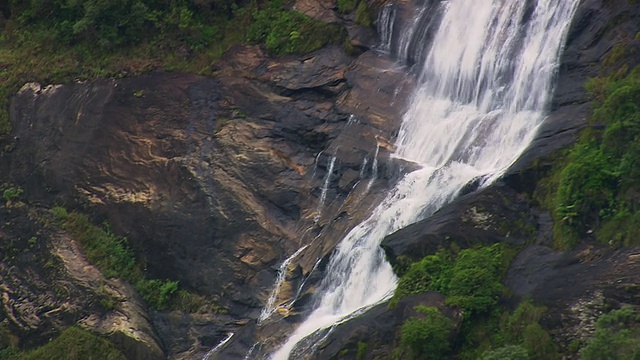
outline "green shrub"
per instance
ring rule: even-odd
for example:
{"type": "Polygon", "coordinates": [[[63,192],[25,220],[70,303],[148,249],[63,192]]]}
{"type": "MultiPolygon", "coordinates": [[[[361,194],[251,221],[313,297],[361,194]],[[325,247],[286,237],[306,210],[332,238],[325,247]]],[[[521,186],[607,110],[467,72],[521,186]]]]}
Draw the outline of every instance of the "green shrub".
{"type": "Polygon", "coordinates": [[[433,290],[437,291],[444,288],[443,282],[448,281],[448,275],[447,273],[452,261],[449,255],[443,252],[439,252],[438,254],[426,256],[423,259],[408,266],[408,270],[401,276],[392,301],[395,304],[400,299],[409,295],[422,293],[426,291],[433,290]]]}
{"type": "Polygon", "coordinates": [[[0,138],[9,134],[10,134],[11,130],[12,130],[12,126],[11,122],[9,118],[9,113],[7,109],[8,105],[3,103],[6,101],[0,101],[0,138]]]}
{"type": "Polygon", "coordinates": [[[579,351],[582,360],[606,360],[610,359],[629,360],[634,360],[640,358],[640,327],[638,315],[631,307],[624,307],[601,316],[596,323],[596,329],[593,337],[584,348],[579,351]]]}
{"type": "Polygon", "coordinates": [[[411,265],[407,271],[399,280],[398,286],[390,305],[394,306],[400,298],[413,294],[416,294],[431,290],[440,292],[447,297],[447,303],[461,308],[466,318],[476,313],[489,312],[497,303],[504,290],[501,280],[508,264],[503,244],[496,244],[491,246],[461,250],[455,258],[442,251],[434,255],[430,255],[411,265]]]}
{"type": "Polygon", "coordinates": [[[546,360],[558,358],[558,353],[549,334],[540,326],[539,321],[546,312],[546,308],[534,305],[529,299],[521,302],[513,313],[509,315],[503,315],[500,324],[499,336],[505,344],[520,346],[526,350],[528,355],[532,359],[546,360]]]}
{"type": "Polygon", "coordinates": [[[451,346],[449,341],[449,337],[453,327],[452,321],[440,312],[437,308],[421,306],[415,308],[424,316],[411,318],[404,323],[401,329],[401,337],[400,358],[405,359],[443,359],[450,351],[451,346]]]}
{"type": "Polygon", "coordinates": [[[362,0],[358,5],[355,16],[355,23],[366,27],[371,27],[373,23],[368,7],[365,0],[362,0]]]}
{"type": "Polygon", "coordinates": [[[94,359],[109,360],[124,360],[127,358],[107,340],[82,329],[75,327],[70,327],[64,331],[56,338],[47,344],[39,348],[19,355],[14,358],[17,360],[57,360],[61,359],[76,360],[94,359]]]}
{"type": "Polygon", "coordinates": [[[160,310],[164,310],[168,308],[171,299],[173,295],[178,289],[178,281],[163,281],[154,279],[152,280],[145,279],[137,282],[135,287],[147,304],[156,309],[160,310]]]}
{"type": "Polygon", "coordinates": [[[252,14],[253,22],[249,27],[247,33],[248,42],[263,43],[268,51],[277,55],[298,53],[303,54],[311,52],[329,44],[340,44],[344,36],[342,29],[336,25],[315,20],[301,13],[285,8],[280,0],[275,0],[268,3],[262,8],[255,9],[252,14]]]}
{"type": "Polygon", "coordinates": [[[539,321],[546,312],[544,307],[536,306],[529,300],[525,300],[512,312],[503,309],[502,315],[498,315],[499,306],[495,307],[493,312],[474,317],[464,321],[459,338],[459,342],[461,346],[458,350],[458,355],[461,360],[490,359],[518,359],[522,358],[534,360],[549,360],[560,359],[560,355],[548,332],[541,327],[539,321]]]}
{"type": "Polygon", "coordinates": [[[353,12],[358,4],[358,0],[338,0],[337,2],[338,10],[340,13],[347,14],[353,12]]]}
{"type": "Polygon", "coordinates": [[[516,345],[509,345],[493,350],[486,351],[482,356],[481,360],[530,360],[529,356],[526,350],[522,346],[516,345]]]}
{"type": "Polygon", "coordinates": [[[366,360],[367,350],[368,347],[366,342],[359,341],[357,344],[357,347],[356,360],[366,360]]]}
{"type": "MultiPolygon", "coordinates": [[[[105,276],[123,279],[135,285],[136,289],[148,305],[154,309],[163,310],[175,305],[172,301],[178,290],[178,281],[146,279],[143,271],[128,243],[127,238],[119,237],[112,233],[106,223],[101,227],[94,226],[87,217],[76,212],[68,213],[63,207],[54,207],[51,211],[61,223],[63,228],[68,232],[80,243],[85,254],[90,262],[98,267],[105,276]]],[[[107,300],[103,305],[107,308],[111,307],[107,300]]]]}
{"type": "Polygon", "coordinates": [[[500,243],[488,247],[473,249],[466,249],[461,251],[455,261],[451,271],[451,278],[444,292],[447,297],[447,303],[461,308],[466,316],[470,316],[474,313],[481,313],[490,311],[497,303],[500,297],[504,293],[505,289],[501,281],[508,264],[505,260],[504,248],[500,243]]]}
{"type": "Polygon", "coordinates": [[[570,155],[570,162],[564,169],[561,174],[560,184],[557,195],[558,206],[556,211],[562,222],[583,234],[592,226],[596,227],[601,216],[609,213],[615,205],[615,192],[618,181],[618,175],[615,170],[615,163],[612,157],[605,155],[602,149],[598,147],[594,140],[590,142],[578,144],[572,151],[570,155]]]}
{"type": "Polygon", "coordinates": [[[135,255],[128,245],[128,242],[126,238],[119,237],[112,233],[106,224],[102,227],[94,226],[87,217],[76,212],[71,212],[66,218],[63,224],[63,228],[71,234],[82,246],[83,250],[89,261],[99,267],[103,274],[108,277],[115,277],[124,279],[130,282],[135,283],[143,277],[141,269],[136,263],[135,255]]]}
{"type": "Polygon", "coordinates": [[[214,299],[208,298],[180,288],[172,297],[169,308],[182,311],[188,313],[205,313],[212,312],[220,314],[224,314],[228,313],[228,310],[218,305],[214,299]]]}
{"type": "Polygon", "coordinates": [[[22,189],[18,187],[11,187],[3,191],[3,198],[6,202],[10,202],[16,200],[23,193],[23,189],[22,189]]]}
{"type": "Polygon", "coordinates": [[[633,245],[640,239],[638,227],[640,220],[640,71],[636,69],[624,77],[612,76],[607,78],[593,79],[588,82],[587,87],[595,99],[594,110],[592,120],[604,126],[594,127],[585,131],[565,159],[552,174],[554,185],[558,190],[550,196],[551,201],[545,201],[547,206],[551,208],[554,219],[554,236],[557,247],[568,248],[591,232],[599,241],[613,245],[633,245]]]}

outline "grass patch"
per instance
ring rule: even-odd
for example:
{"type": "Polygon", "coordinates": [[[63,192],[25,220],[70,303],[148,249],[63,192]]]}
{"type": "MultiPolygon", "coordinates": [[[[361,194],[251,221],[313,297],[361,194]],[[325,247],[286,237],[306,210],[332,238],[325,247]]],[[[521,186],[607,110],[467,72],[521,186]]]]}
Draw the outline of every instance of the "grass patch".
{"type": "Polygon", "coordinates": [[[47,344],[31,351],[20,351],[10,348],[6,348],[0,351],[0,359],[5,360],[57,360],[61,359],[76,360],[96,359],[107,360],[126,360],[126,357],[107,340],[88,331],[75,327],[70,327],[64,331],[56,338],[51,341],[47,344]]]}
{"type": "MultiPolygon", "coordinates": [[[[99,268],[106,277],[123,279],[133,284],[149,307],[159,310],[178,309],[186,312],[207,311],[221,312],[224,310],[204,298],[184,290],[180,290],[177,281],[153,279],[147,279],[140,263],[136,259],[135,254],[130,247],[126,238],[116,236],[109,228],[105,222],[101,227],[93,225],[85,215],[75,212],[68,213],[63,207],[58,206],[51,209],[51,212],[63,228],[79,242],[88,260],[99,268]]],[[[112,304],[103,304],[107,308],[112,304]]]]}

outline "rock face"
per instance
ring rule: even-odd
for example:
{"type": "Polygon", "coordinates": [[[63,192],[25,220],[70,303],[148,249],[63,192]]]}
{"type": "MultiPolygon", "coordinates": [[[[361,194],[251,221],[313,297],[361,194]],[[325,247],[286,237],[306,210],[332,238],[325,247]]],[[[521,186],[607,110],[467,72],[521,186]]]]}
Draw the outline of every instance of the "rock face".
{"type": "MultiPolygon", "coordinates": [[[[181,286],[219,301],[229,314],[152,313],[149,317],[126,285],[108,282],[113,296],[134,300],[118,314],[101,314],[93,290],[78,299],[89,299],[85,309],[75,302],[48,304],[45,299],[29,300],[30,288],[48,292],[42,277],[23,278],[12,269],[31,269],[29,254],[12,255],[5,246],[1,265],[3,309],[0,319],[33,335],[34,345],[53,334],[49,329],[79,322],[104,333],[115,333],[104,324],[120,321],[126,309],[140,316],[129,334],[114,340],[138,358],[185,358],[202,356],[232,332],[236,334],[219,356],[226,359],[242,358],[255,342],[293,325],[304,313],[327,258],[339,240],[372,209],[401,174],[412,170],[412,165],[392,158],[393,142],[413,86],[413,77],[387,57],[370,50],[354,58],[335,45],[308,55],[270,59],[258,46],[242,46],[231,49],[217,66],[217,76],[208,77],[179,73],[158,73],[136,78],[47,86],[27,83],[16,96],[10,109],[16,138],[1,160],[2,180],[20,184],[30,204],[62,204],[90,213],[96,221],[107,220],[115,233],[127,236],[152,278],[179,280],[181,286]],[[310,245],[295,259],[274,304],[281,306],[271,323],[256,325],[255,321],[268,297],[280,263],[304,245],[310,245]],[[17,297],[32,308],[65,309],[59,312],[18,311],[17,297]],[[70,317],[62,321],[54,318],[57,313],[70,317]]],[[[619,252],[593,247],[586,256],[581,252],[562,254],[550,249],[550,217],[525,200],[549,166],[544,157],[573,142],[577,131],[587,126],[588,98],[582,84],[602,70],[600,64],[616,43],[633,39],[639,30],[640,7],[624,0],[583,0],[568,39],[550,115],[532,145],[500,182],[478,192],[470,185],[468,193],[433,216],[388,237],[383,244],[391,259],[403,256],[417,259],[453,241],[461,247],[500,241],[530,245],[517,257],[506,280],[516,295],[529,296],[551,307],[554,314],[567,314],[596,291],[607,299],[637,301],[632,285],[639,283],[633,272],[637,258],[633,250],[619,252]],[[564,291],[562,280],[565,275],[575,280],[575,291],[564,291]],[[557,289],[557,295],[544,295],[547,282],[557,289]],[[624,285],[609,285],[617,277],[624,277],[624,285]],[[581,274],[592,274],[598,283],[581,274]]],[[[395,328],[409,315],[403,310],[388,311],[378,306],[361,317],[338,328],[321,347],[318,358],[339,357],[341,349],[353,349],[361,339],[380,339],[381,349],[389,349],[395,328]]],[[[331,2],[299,0],[295,7],[311,16],[328,21],[340,21],[331,2]]],[[[51,237],[45,250],[73,274],[73,265],[65,261],[66,248],[51,237]]],[[[370,47],[372,35],[350,27],[351,42],[363,51],[370,47]]],[[[441,302],[436,294],[426,294],[405,301],[411,304],[441,302]]],[[[83,293],[82,274],[75,273],[70,293],[83,293]]],[[[0,234],[27,247],[23,236],[0,229],[0,234]]],[[[549,324],[557,329],[579,321],[569,316],[565,322],[549,324]]],[[[620,59],[629,66],[637,65],[637,58],[620,59]]]]}
{"type": "MultiPolygon", "coordinates": [[[[107,220],[115,233],[127,236],[152,278],[179,280],[181,286],[216,299],[230,312],[230,319],[195,317],[175,327],[158,325],[170,357],[205,351],[225,336],[226,329],[190,338],[188,347],[169,339],[187,337],[185,328],[207,321],[227,329],[236,329],[239,319],[256,318],[272,287],[277,265],[303,245],[314,243],[299,258],[300,273],[307,274],[317,261],[328,254],[342,235],[364,216],[405,165],[390,159],[392,137],[399,125],[402,101],[386,95],[366,96],[376,78],[388,88],[406,80],[403,71],[384,71],[392,62],[370,52],[355,62],[338,47],[329,47],[307,56],[270,59],[257,47],[249,46],[231,50],[220,64],[217,78],[175,73],[161,73],[135,78],[49,86],[31,83],[24,86],[12,102],[11,117],[15,130],[15,146],[7,156],[10,180],[21,185],[31,202],[60,203],[93,214],[96,221],[107,220]]],[[[169,316],[158,316],[155,323],[179,324],[169,316]]],[[[293,284],[281,296],[281,302],[294,295],[293,284]]]]}
{"type": "Polygon", "coordinates": [[[421,294],[409,296],[399,301],[393,309],[388,309],[388,303],[379,304],[351,321],[340,324],[309,358],[316,359],[365,359],[386,358],[399,345],[399,329],[404,322],[411,318],[420,316],[415,308],[417,305],[436,308],[451,320],[455,329],[451,335],[454,339],[462,323],[462,314],[457,310],[446,306],[444,296],[435,292],[428,292],[421,294]]]}
{"type": "Polygon", "coordinates": [[[386,252],[388,258],[393,264],[399,256],[416,261],[427,255],[435,253],[441,247],[448,248],[454,244],[462,248],[466,248],[479,244],[492,244],[498,242],[506,242],[512,244],[519,245],[536,238],[536,219],[530,212],[530,208],[527,202],[511,189],[503,185],[495,185],[463,197],[445,207],[432,216],[424,220],[400,230],[384,239],[382,245],[386,252]]]}
{"type": "Polygon", "coordinates": [[[166,358],[164,350],[145,309],[143,302],[130,285],[119,280],[105,278],[96,267],[88,263],[75,240],[64,232],[51,229],[48,225],[50,215],[45,211],[36,207],[28,208],[22,201],[0,206],[0,215],[5,226],[0,231],[0,278],[1,282],[0,291],[0,319],[3,329],[10,330],[18,346],[29,347],[45,344],[68,326],[77,325],[107,337],[119,348],[133,358],[153,360],[166,358]]]}

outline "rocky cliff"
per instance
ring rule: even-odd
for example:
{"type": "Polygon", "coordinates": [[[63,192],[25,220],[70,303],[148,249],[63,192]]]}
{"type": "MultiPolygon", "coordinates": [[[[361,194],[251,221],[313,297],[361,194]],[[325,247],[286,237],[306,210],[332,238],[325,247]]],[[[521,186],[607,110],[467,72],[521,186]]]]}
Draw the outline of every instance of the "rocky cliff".
{"type": "MultiPolygon", "coordinates": [[[[412,166],[389,157],[413,80],[411,74],[388,57],[370,49],[373,33],[347,20],[352,43],[362,54],[348,55],[341,47],[332,46],[306,56],[270,57],[255,45],[232,48],[219,63],[214,78],[182,73],[154,73],[140,77],[58,85],[27,83],[12,101],[13,140],[5,141],[1,164],[3,182],[20,185],[24,206],[2,206],[2,257],[0,271],[3,310],[0,315],[26,346],[41,344],[58,330],[78,322],[109,336],[133,358],[188,358],[202,356],[232,332],[238,333],[221,355],[225,359],[241,358],[257,340],[278,341],[277,333],[295,322],[322,271],[323,262],[344,233],[363,218],[402,172],[411,171],[412,166]],[[37,214],[56,204],[90,214],[97,224],[105,219],[116,234],[127,237],[151,278],[178,280],[182,287],[217,301],[224,312],[204,311],[194,313],[147,311],[125,283],[103,278],[86,264],[69,234],[51,229],[37,214]],[[282,305],[271,321],[257,327],[255,322],[271,291],[280,263],[306,244],[307,248],[293,261],[275,302],[282,305]],[[124,300],[116,309],[105,309],[98,300],[102,290],[112,292],[124,300]],[[128,330],[103,326],[125,317],[128,330]],[[304,282],[298,301],[291,303],[304,282]],[[30,246],[32,236],[37,236],[38,244],[30,246]]],[[[576,308],[593,300],[638,302],[636,293],[638,249],[613,249],[591,244],[566,253],[550,249],[550,216],[526,199],[549,167],[547,156],[571,143],[579,130],[586,126],[589,107],[584,82],[602,71],[601,62],[614,45],[640,31],[640,7],[624,1],[583,0],[569,35],[550,115],[531,148],[501,181],[488,189],[468,194],[431,217],[388,237],[383,244],[391,260],[404,254],[418,259],[455,238],[458,245],[501,242],[529,245],[515,258],[505,281],[516,296],[533,298],[551,309],[549,326],[566,344],[583,333],[576,308]]],[[[328,358],[355,353],[340,351],[365,338],[389,347],[397,324],[410,315],[411,305],[391,312],[378,308],[334,335],[317,357],[328,358]]],[[[300,1],[295,5],[315,17],[334,21],[338,14],[324,2],[300,1]]],[[[437,294],[405,301],[442,303],[437,294]]]]}

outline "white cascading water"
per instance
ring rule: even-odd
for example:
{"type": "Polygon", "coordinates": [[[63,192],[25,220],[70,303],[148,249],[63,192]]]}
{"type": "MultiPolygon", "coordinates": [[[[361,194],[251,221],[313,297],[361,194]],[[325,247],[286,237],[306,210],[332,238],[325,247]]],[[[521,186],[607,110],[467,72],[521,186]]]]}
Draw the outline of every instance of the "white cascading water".
{"type": "Polygon", "coordinates": [[[266,304],[263,309],[258,319],[258,323],[262,322],[268,318],[277,311],[278,305],[276,303],[278,294],[282,285],[284,282],[289,266],[294,259],[308,247],[308,245],[305,245],[297,250],[297,251],[288,258],[283,261],[279,268],[278,273],[275,284],[271,292],[266,304]]]}
{"type": "MultiPolygon", "coordinates": [[[[464,186],[473,180],[485,185],[502,175],[529,144],[543,119],[553,87],[553,79],[558,67],[560,53],[571,19],[580,0],[449,0],[437,4],[438,22],[428,49],[414,49],[425,54],[419,73],[421,86],[416,90],[396,141],[397,149],[395,156],[421,164],[421,169],[408,174],[399,182],[368,219],[356,227],[340,242],[327,267],[327,273],[320,286],[315,309],[272,356],[272,360],[296,359],[302,356],[294,351],[296,347],[304,348],[303,344],[317,342],[322,333],[317,330],[329,328],[356,312],[388,298],[394,291],[397,280],[379,245],[385,236],[430,215],[455,197],[464,186]]],[[[386,47],[392,47],[392,34],[385,34],[386,47]]],[[[399,46],[406,47],[407,40],[399,36],[399,46]]],[[[395,23],[386,18],[385,26],[395,23]]]]}

